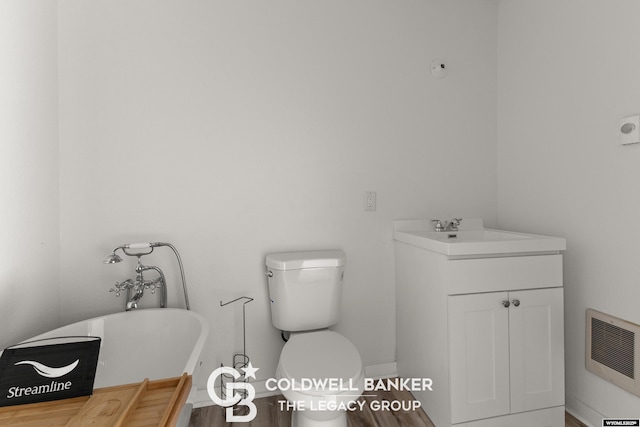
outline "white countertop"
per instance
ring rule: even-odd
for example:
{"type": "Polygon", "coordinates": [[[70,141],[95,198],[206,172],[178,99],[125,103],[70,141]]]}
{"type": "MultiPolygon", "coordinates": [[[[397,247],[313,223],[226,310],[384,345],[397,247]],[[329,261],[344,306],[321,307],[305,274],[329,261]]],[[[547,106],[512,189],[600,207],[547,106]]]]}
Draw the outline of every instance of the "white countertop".
{"type": "Polygon", "coordinates": [[[484,228],[481,219],[470,218],[462,220],[458,231],[434,231],[430,220],[394,220],[394,240],[402,242],[451,257],[458,257],[467,258],[471,257],[529,255],[533,254],[556,253],[566,249],[566,239],[555,237],[489,229],[484,228]]]}

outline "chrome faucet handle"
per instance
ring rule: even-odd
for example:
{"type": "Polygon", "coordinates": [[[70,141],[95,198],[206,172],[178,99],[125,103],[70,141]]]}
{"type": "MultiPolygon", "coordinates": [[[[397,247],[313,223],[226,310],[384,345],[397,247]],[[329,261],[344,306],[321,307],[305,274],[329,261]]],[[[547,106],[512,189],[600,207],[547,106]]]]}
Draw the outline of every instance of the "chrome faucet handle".
{"type": "Polygon", "coordinates": [[[126,285],[125,284],[120,282],[116,282],[114,285],[114,287],[109,289],[109,292],[115,292],[115,296],[118,297],[119,297],[121,292],[126,289],[126,285]]]}
{"type": "Polygon", "coordinates": [[[121,288],[119,283],[117,281],[114,285],[114,288],[111,288],[107,291],[110,292],[115,292],[115,296],[118,297],[120,296],[121,288]]]}
{"type": "Polygon", "coordinates": [[[441,220],[437,219],[430,220],[432,221],[430,222],[435,223],[435,231],[437,232],[444,231],[445,227],[443,225],[441,220]]]}
{"type": "Polygon", "coordinates": [[[128,279],[122,282],[115,282],[114,287],[109,289],[109,292],[115,292],[115,297],[119,297],[121,292],[124,291],[129,288],[133,288],[135,286],[131,280],[132,279],[128,279]]]}
{"type": "Polygon", "coordinates": [[[163,287],[163,283],[162,278],[158,278],[152,281],[145,281],[144,284],[144,288],[150,290],[152,294],[155,294],[156,289],[163,287]]]}

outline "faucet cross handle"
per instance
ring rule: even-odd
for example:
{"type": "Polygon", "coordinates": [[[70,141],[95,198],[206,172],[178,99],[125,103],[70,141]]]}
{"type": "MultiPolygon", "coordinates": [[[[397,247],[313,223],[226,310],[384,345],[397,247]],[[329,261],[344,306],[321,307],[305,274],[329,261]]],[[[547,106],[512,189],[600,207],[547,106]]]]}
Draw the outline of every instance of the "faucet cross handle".
{"type": "Polygon", "coordinates": [[[115,292],[115,297],[119,297],[121,292],[125,290],[134,286],[132,281],[130,280],[132,279],[128,279],[122,282],[115,282],[114,287],[109,289],[109,292],[115,292]]]}
{"type": "Polygon", "coordinates": [[[441,220],[437,219],[434,219],[430,221],[433,223],[434,223],[435,231],[439,232],[440,231],[444,231],[445,227],[443,225],[441,220]]]}
{"type": "Polygon", "coordinates": [[[109,292],[115,292],[115,296],[118,297],[120,296],[121,288],[119,283],[117,281],[114,285],[115,287],[109,289],[109,292]]]}
{"type": "Polygon", "coordinates": [[[155,291],[163,286],[163,282],[161,277],[158,278],[152,281],[145,281],[144,284],[144,288],[146,289],[150,289],[151,293],[155,295],[155,291]]]}
{"type": "Polygon", "coordinates": [[[126,285],[124,283],[116,282],[114,285],[114,287],[109,289],[109,292],[115,292],[115,296],[118,297],[119,297],[121,292],[126,289],[126,285]]]}

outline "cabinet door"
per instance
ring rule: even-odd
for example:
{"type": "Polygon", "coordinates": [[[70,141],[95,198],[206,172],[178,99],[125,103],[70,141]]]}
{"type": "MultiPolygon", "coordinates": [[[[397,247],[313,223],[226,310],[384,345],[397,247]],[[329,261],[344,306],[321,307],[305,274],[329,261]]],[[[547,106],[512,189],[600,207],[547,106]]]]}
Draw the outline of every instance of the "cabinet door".
{"type": "Polygon", "coordinates": [[[449,342],[451,410],[451,420],[453,424],[478,419],[502,415],[510,413],[509,370],[509,330],[508,323],[509,311],[502,303],[508,300],[508,292],[489,293],[452,296],[448,298],[449,342]]]}
{"type": "Polygon", "coordinates": [[[510,321],[510,342],[511,400],[511,412],[514,413],[556,406],[564,404],[564,363],[563,288],[551,288],[523,291],[509,292],[509,299],[511,303],[509,311],[510,321]]]}

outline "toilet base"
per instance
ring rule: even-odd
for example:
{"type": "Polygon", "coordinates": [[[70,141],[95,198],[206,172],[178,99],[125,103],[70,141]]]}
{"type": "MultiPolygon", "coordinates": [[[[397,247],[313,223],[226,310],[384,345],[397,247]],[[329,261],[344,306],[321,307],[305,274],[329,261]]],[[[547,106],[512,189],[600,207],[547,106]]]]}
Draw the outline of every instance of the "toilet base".
{"type": "Polygon", "coordinates": [[[292,410],[291,427],[347,427],[347,412],[343,411],[335,412],[336,416],[330,419],[321,420],[310,418],[304,412],[308,413],[313,411],[304,411],[292,410]]]}

